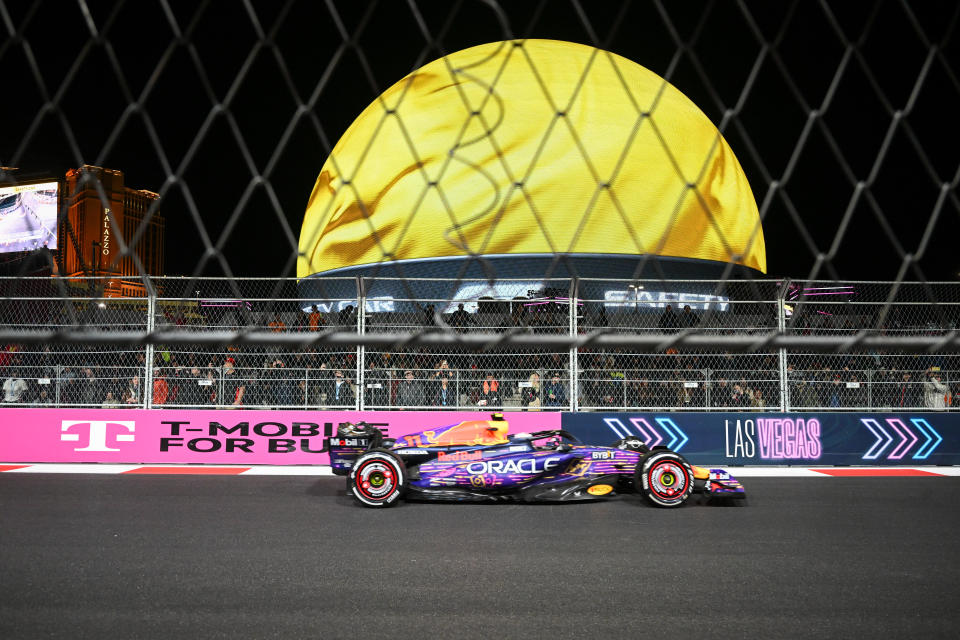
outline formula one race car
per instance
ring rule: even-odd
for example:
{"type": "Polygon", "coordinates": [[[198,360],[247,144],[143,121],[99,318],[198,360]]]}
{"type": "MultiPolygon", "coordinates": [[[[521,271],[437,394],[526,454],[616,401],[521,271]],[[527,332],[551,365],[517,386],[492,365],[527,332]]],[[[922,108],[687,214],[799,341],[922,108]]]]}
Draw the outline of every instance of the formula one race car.
{"type": "Polygon", "coordinates": [[[400,499],[491,502],[496,501],[544,502],[593,500],[612,497],[619,492],[640,492],[653,506],[679,507],[695,492],[711,498],[734,499],[746,497],[742,485],[724,470],[693,467],[680,455],[663,447],[650,448],[637,437],[623,438],[609,447],[587,446],[562,429],[507,435],[508,425],[498,413],[490,420],[475,420],[386,440],[380,430],[364,423],[339,425],[337,435],[327,441],[333,473],[347,476],[347,492],[366,507],[389,507],[400,499]]]}

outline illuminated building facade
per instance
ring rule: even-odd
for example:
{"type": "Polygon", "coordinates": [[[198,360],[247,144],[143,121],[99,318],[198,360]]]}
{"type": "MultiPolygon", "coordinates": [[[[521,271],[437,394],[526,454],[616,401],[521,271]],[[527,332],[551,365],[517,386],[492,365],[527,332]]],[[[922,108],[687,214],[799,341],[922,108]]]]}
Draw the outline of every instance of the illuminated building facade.
{"type": "Polygon", "coordinates": [[[68,171],[62,197],[66,200],[67,216],[60,222],[58,260],[61,274],[68,277],[80,277],[92,275],[104,279],[104,297],[140,297],[146,293],[140,280],[141,275],[164,275],[164,253],[165,219],[156,210],[145,225],[151,205],[160,197],[152,191],[131,189],[125,186],[122,171],[87,165],[68,171]],[[142,225],[142,231],[133,248],[133,255],[121,256],[121,240],[128,245],[142,225]],[[143,271],[137,265],[138,259],[143,271]]]}

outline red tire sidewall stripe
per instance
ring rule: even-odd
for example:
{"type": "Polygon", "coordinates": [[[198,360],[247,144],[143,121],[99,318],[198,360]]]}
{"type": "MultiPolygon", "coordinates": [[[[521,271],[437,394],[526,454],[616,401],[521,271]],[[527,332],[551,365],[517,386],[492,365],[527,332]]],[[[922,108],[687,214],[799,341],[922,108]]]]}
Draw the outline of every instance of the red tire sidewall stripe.
{"type": "Polygon", "coordinates": [[[675,501],[679,498],[683,497],[688,491],[690,484],[690,475],[686,467],[680,462],[676,460],[668,458],[668,459],[657,461],[646,472],[649,490],[659,498],[668,501],[675,501]],[[657,468],[665,465],[669,465],[680,469],[683,479],[683,489],[674,495],[665,495],[656,490],[653,480],[653,475],[657,468]]]}
{"type": "Polygon", "coordinates": [[[402,475],[397,467],[387,457],[372,457],[353,469],[353,486],[354,490],[361,494],[365,499],[376,502],[388,502],[391,498],[399,489],[402,483],[402,475]],[[375,463],[385,465],[391,468],[394,476],[394,490],[382,496],[372,495],[363,488],[362,483],[362,472],[365,467],[375,463]]]}

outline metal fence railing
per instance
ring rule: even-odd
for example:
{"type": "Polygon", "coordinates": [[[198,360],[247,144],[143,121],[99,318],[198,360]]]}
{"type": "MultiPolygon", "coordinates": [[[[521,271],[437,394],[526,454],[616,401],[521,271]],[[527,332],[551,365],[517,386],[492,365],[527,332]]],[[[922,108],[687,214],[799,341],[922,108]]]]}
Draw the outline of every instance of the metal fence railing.
{"type": "Polygon", "coordinates": [[[168,408],[361,409],[495,410],[670,411],[779,411],[783,401],[788,411],[836,410],[960,410],[953,402],[960,390],[957,370],[942,370],[938,381],[921,371],[907,373],[871,370],[845,372],[795,371],[786,381],[787,393],[782,397],[783,382],[775,372],[653,369],[647,370],[583,369],[574,387],[568,373],[525,369],[499,370],[495,373],[452,369],[439,376],[435,370],[366,369],[363,384],[355,370],[288,367],[269,364],[264,367],[155,367],[149,388],[145,386],[146,372],[136,368],[96,365],[77,367],[58,365],[37,376],[34,367],[11,365],[4,368],[3,406],[35,407],[168,408]]]}
{"type": "MultiPolygon", "coordinates": [[[[159,295],[132,299],[84,297],[76,287],[69,296],[42,295],[50,279],[21,279],[0,298],[0,331],[22,338],[0,344],[0,371],[4,406],[111,407],[245,407],[322,409],[603,410],[746,411],[960,409],[960,352],[947,347],[931,352],[890,348],[855,348],[842,353],[812,349],[820,337],[839,334],[859,340],[889,334],[947,340],[958,328],[960,285],[898,286],[896,292],[887,283],[850,283],[842,295],[818,296],[815,283],[792,284],[772,281],[742,283],[577,281],[573,296],[542,295],[525,284],[524,296],[501,286],[498,295],[438,298],[297,298],[296,282],[253,280],[230,292],[219,289],[221,281],[201,282],[193,297],[180,296],[181,280],[155,280],[159,295]],[[760,348],[737,350],[726,348],[723,338],[753,338],[760,348]],[[772,337],[804,339],[794,347],[762,346],[772,337]],[[435,343],[419,344],[413,337],[435,335],[435,343]],[[704,340],[692,347],[678,340],[693,336],[704,340]],[[65,330],[83,339],[55,340],[65,330]],[[601,342],[610,336],[624,340],[613,347],[601,342]],[[465,340],[483,336],[482,348],[465,340]],[[363,342],[370,337],[387,339],[374,345],[363,342]],[[124,342],[103,341],[120,334],[124,342]]],[[[450,281],[451,291],[463,284],[450,281]]]]}

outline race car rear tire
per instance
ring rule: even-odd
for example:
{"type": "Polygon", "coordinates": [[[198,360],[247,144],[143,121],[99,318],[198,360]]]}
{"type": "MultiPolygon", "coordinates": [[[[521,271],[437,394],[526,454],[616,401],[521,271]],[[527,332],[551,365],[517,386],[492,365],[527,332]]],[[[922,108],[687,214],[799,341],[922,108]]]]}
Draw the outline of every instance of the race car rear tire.
{"type": "Polygon", "coordinates": [[[669,508],[682,506],[692,493],[694,486],[694,475],[692,467],[680,454],[667,450],[654,450],[640,458],[635,473],[635,486],[648,502],[656,506],[669,508]]]}
{"type": "Polygon", "coordinates": [[[347,480],[347,493],[352,496],[363,506],[374,508],[382,508],[393,506],[406,492],[408,477],[404,462],[390,451],[383,449],[371,449],[358,456],[350,470],[347,480]]]}

